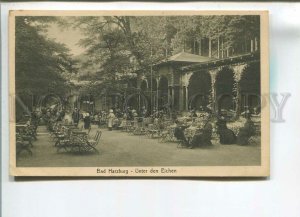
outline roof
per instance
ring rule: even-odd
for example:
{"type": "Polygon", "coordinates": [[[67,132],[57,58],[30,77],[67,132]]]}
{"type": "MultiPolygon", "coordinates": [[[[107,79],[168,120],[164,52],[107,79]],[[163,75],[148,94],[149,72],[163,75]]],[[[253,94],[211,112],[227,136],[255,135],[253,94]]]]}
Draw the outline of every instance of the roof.
{"type": "Polygon", "coordinates": [[[181,52],[168,58],[167,61],[168,62],[172,61],[175,62],[190,62],[199,63],[211,61],[216,59],[214,58],[212,58],[198,55],[187,53],[183,51],[184,52],[181,52]]]}
{"type": "MultiPolygon", "coordinates": [[[[87,80],[77,80],[74,79],[70,80],[70,83],[75,84],[73,85],[79,86],[91,84],[91,81],[87,80]]],[[[102,82],[103,81],[95,80],[94,79],[93,84],[101,84],[102,82]]]]}
{"type": "Polygon", "coordinates": [[[253,52],[251,53],[250,53],[234,56],[221,59],[214,59],[210,61],[188,65],[181,68],[181,70],[198,70],[204,68],[215,67],[224,65],[229,64],[235,64],[243,62],[258,61],[260,60],[260,52],[253,52]]]}

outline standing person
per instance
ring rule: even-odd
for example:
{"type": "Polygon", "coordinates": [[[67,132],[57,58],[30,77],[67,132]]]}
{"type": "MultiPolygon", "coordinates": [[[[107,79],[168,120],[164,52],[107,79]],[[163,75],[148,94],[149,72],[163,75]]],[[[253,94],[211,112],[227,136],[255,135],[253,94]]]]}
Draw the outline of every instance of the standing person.
{"type": "Polygon", "coordinates": [[[62,119],[60,111],[57,111],[56,114],[56,120],[58,121],[62,121],[62,119]]]}
{"type": "Polygon", "coordinates": [[[147,114],[147,110],[145,106],[143,106],[141,111],[141,115],[144,119],[145,118],[147,114]]]}
{"type": "Polygon", "coordinates": [[[79,122],[80,116],[80,114],[77,108],[76,107],[72,114],[73,123],[74,123],[77,127],[79,122]]]}
{"type": "Polygon", "coordinates": [[[89,113],[88,112],[85,116],[83,122],[84,120],[84,129],[90,129],[91,125],[91,118],[89,113]]]}
{"type": "Polygon", "coordinates": [[[61,119],[64,120],[65,115],[66,113],[64,109],[63,108],[60,112],[61,119]]]}
{"type": "Polygon", "coordinates": [[[127,114],[127,120],[133,120],[132,109],[129,107],[127,107],[127,112],[126,110],[127,114]]]}
{"type": "Polygon", "coordinates": [[[99,113],[95,113],[94,118],[94,124],[96,124],[99,128],[100,126],[100,118],[98,114],[99,113]]]}
{"type": "Polygon", "coordinates": [[[114,121],[115,116],[112,109],[110,109],[109,112],[108,117],[107,115],[108,121],[108,127],[109,131],[112,131],[113,123],[113,119],[114,121]]]}

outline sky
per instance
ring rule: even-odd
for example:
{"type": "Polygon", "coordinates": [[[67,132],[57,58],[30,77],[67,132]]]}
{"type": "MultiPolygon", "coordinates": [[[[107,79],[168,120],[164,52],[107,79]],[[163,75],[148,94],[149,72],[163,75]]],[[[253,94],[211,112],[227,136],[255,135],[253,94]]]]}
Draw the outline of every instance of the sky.
{"type": "Polygon", "coordinates": [[[49,25],[47,37],[55,39],[56,42],[64,43],[70,50],[71,54],[76,55],[74,56],[82,54],[84,52],[84,48],[80,47],[77,43],[78,43],[80,39],[84,37],[80,31],[79,30],[75,30],[72,28],[62,28],[57,25],[56,23],[49,25]]]}

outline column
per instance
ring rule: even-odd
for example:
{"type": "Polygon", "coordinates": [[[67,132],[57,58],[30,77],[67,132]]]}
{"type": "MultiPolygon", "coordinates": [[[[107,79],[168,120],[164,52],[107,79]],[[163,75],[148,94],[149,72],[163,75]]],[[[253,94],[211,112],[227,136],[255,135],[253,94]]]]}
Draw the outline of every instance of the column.
{"type": "Polygon", "coordinates": [[[142,79],[143,78],[139,77],[137,79],[137,88],[140,89],[141,89],[142,79]]]}
{"type": "Polygon", "coordinates": [[[186,98],[185,105],[185,111],[188,111],[188,105],[189,101],[188,96],[188,87],[186,86],[184,87],[186,91],[185,92],[185,100],[186,98]]]}
{"type": "Polygon", "coordinates": [[[157,83],[156,88],[157,86],[156,91],[156,107],[158,111],[159,108],[159,104],[158,106],[159,100],[159,78],[156,79],[156,85],[157,83]]]}
{"type": "Polygon", "coordinates": [[[236,65],[232,66],[232,67],[234,74],[234,78],[236,85],[236,96],[235,100],[236,106],[236,117],[240,117],[239,116],[241,112],[241,89],[240,84],[241,76],[244,70],[247,65],[245,64],[239,64],[241,65],[236,65]]]}
{"type": "Polygon", "coordinates": [[[221,49],[222,50],[221,55],[222,60],[224,57],[224,38],[222,38],[221,49]]]}
{"type": "Polygon", "coordinates": [[[217,103],[216,90],[216,77],[219,70],[220,69],[217,68],[209,70],[209,72],[211,76],[211,94],[210,98],[211,104],[212,113],[215,114],[216,114],[217,110],[217,105],[216,107],[217,103]]]}
{"type": "Polygon", "coordinates": [[[172,87],[168,86],[168,104],[170,107],[171,103],[171,96],[172,98],[171,93],[171,88],[172,87]]]}
{"type": "Polygon", "coordinates": [[[186,105],[185,100],[186,102],[185,95],[186,95],[185,92],[186,79],[187,77],[186,73],[180,75],[179,88],[179,96],[178,107],[180,111],[184,111],[185,109],[185,103],[186,105]]]}
{"type": "Polygon", "coordinates": [[[202,38],[200,38],[199,43],[199,54],[201,57],[202,53],[202,38]]]}
{"type": "Polygon", "coordinates": [[[183,111],[185,106],[184,103],[184,96],[185,98],[184,93],[184,88],[181,84],[179,87],[179,103],[178,101],[179,105],[179,110],[182,111],[183,111]]]}
{"type": "Polygon", "coordinates": [[[209,57],[212,57],[212,41],[210,37],[209,40],[209,57]]]}
{"type": "Polygon", "coordinates": [[[174,109],[175,95],[174,86],[171,86],[171,108],[174,109]]]}
{"type": "Polygon", "coordinates": [[[179,85],[175,85],[173,89],[174,91],[174,100],[173,105],[175,106],[173,106],[175,110],[179,110],[180,102],[180,87],[179,85]]]}
{"type": "Polygon", "coordinates": [[[255,51],[259,50],[258,49],[258,42],[257,37],[255,37],[254,42],[255,45],[254,46],[255,51]]]}
{"type": "Polygon", "coordinates": [[[138,111],[140,114],[141,110],[141,89],[138,89],[138,111]]]}
{"type": "Polygon", "coordinates": [[[218,51],[217,52],[217,57],[219,60],[220,56],[220,37],[218,37],[217,46],[218,51]]]}

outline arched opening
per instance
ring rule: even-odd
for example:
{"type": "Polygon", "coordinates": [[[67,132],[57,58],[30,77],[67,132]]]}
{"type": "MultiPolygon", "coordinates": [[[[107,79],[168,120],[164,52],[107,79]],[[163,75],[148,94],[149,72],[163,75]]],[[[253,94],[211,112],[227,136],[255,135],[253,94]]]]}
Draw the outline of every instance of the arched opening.
{"type": "Polygon", "coordinates": [[[93,113],[94,111],[95,102],[94,97],[90,94],[86,95],[85,95],[80,98],[80,109],[81,111],[93,113]]]}
{"type": "Polygon", "coordinates": [[[67,96],[67,102],[65,106],[67,110],[73,110],[73,109],[78,107],[78,96],[76,95],[71,95],[67,96]]]}
{"type": "Polygon", "coordinates": [[[261,103],[260,94],[260,67],[259,63],[252,63],[246,67],[242,73],[241,80],[240,79],[241,106],[241,110],[242,112],[248,110],[252,113],[256,113],[256,114],[260,113],[260,101],[261,103]]]}
{"type": "Polygon", "coordinates": [[[62,104],[62,100],[58,95],[52,94],[51,94],[41,97],[38,103],[38,107],[42,108],[46,108],[49,109],[49,108],[53,110],[58,110],[62,109],[63,103],[62,104]]]}
{"type": "Polygon", "coordinates": [[[157,90],[157,80],[154,78],[150,79],[149,79],[148,85],[149,83],[149,90],[152,91],[150,90],[155,91],[157,90]]]}
{"type": "Polygon", "coordinates": [[[211,78],[208,72],[206,71],[199,71],[201,72],[196,72],[190,77],[188,89],[189,109],[201,110],[206,109],[209,103],[209,100],[211,92],[211,78]]]}
{"type": "Polygon", "coordinates": [[[144,92],[146,92],[148,88],[148,85],[146,80],[142,80],[141,85],[141,90],[144,92]]]}
{"type": "Polygon", "coordinates": [[[148,101],[146,96],[141,92],[136,92],[138,93],[129,94],[125,100],[124,107],[124,111],[129,110],[127,109],[132,110],[132,109],[136,110],[140,115],[141,113],[142,108],[147,109],[149,105],[148,106],[148,101]]]}
{"type": "Polygon", "coordinates": [[[159,110],[160,110],[166,107],[167,104],[168,106],[168,79],[164,76],[162,76],[159,81],[158,90],[159,92],[158,97],[159,95],[158,102],[158,106],[159,110]]]}
{"type": "Polygon", "coordinates": [[[127,79],[125,86],[124,84],[124,89],[117,93],[114,97],[114,108],[118,108],[119,110],[123,105],[124,109],[130,108],[131,109],[137,109],[138,105],[138,99],[135,97],[131,97],[133,96],[139,91],[137,83],[137,78],[132,78],[128,80],[127,79]]]}
{"type": "Polygon", "coordinates": [[[235,105],[234,102],[234,90],[233,92],[235,82],[234,77],[234,73],[231,69],[227,68],[223,68],[218,74],[216,78],[216,100],[218,112],[222,110],[230,111],[234,110],[235,105]]]}
{"type": "Polygon", "coordinates": [[[131,78],[133,79],[129,79],[127,83],[128,84],[128,88],[137,88],[137,78],[131,78]]]}

